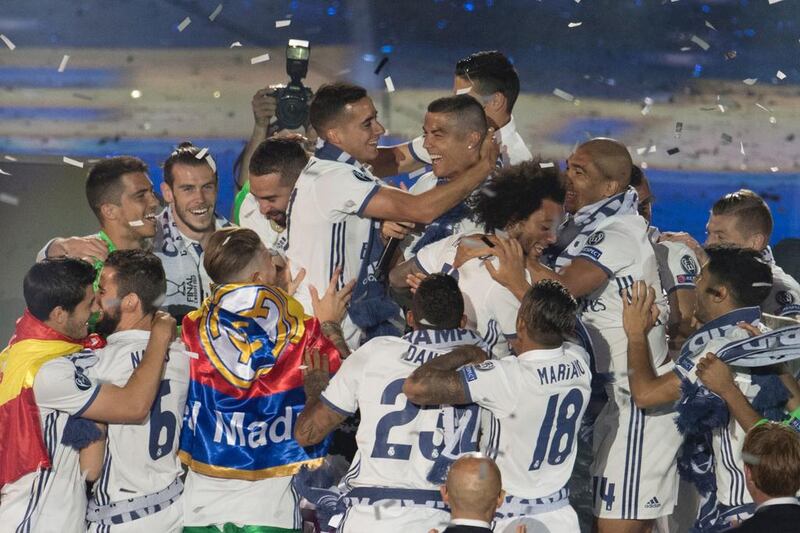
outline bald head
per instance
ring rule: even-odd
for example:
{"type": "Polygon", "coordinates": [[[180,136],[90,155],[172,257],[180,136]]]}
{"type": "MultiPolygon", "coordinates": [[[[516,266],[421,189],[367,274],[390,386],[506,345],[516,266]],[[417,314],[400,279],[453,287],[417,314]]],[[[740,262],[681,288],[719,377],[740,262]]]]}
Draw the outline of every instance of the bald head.
{"type": "Polygon", "coordinates": [[[494,461],[479,453],[472,453],[461,457],[453,463],[448,474],[446,485],[447,500],[451,508],[452,518],[479,518],[490,522],[501,499],[502,484],[500,471],[494,461]]]}
{"type": "Polygon", "coordinates": [[[633,161],[625,145],[613,139],[605,138],[595,138],[582,144],[578,147],[578,151],[582,151],[591,157],[592,162],[606,179],[616,181],[624,188],[630,184],[631,172],[633,161]]]}

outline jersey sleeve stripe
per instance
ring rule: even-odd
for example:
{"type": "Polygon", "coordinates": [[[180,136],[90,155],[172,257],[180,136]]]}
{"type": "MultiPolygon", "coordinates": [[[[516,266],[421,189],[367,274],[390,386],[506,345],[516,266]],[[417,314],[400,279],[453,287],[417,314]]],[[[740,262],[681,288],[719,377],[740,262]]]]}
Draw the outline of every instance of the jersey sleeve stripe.
{"type": "Polygon", "coordinates": [[[95,388],[90,397],[80,410],[79,410],[72,416],[80,417],[91,405],[95,400],[99,393],[102,385],[97,384],[95,388]]]}
{"type": "Polygon", "coordinates": [[[672,287],[665,292],[668,294],[670,294],[680,289],[685,289],[692,290],[696,289],[696,285],[694,284],[677,284],[672,287]]]}
{"type": "Polygon", "coordinates": [[[319,399],[328,407],[334,411],[344,416],[350,417],[356,413],[345,410],[339,407],[329,400],[322,394],[319,399]]]}
{"type": "Polygon", "coordinates": [[[372,197],[380,190],[381,186],[376,184],[372,190],[367,194],[358,210],[357,209],[356,215],[363,218],[363,214],[372,197]]]}
{"type": "Polygon", "coordinates": [[[581,253],[574,259],[583,259],[589,262],[594,264],[603,270],[609,278],[613,276],[614,272],[604,265],[592,257],[581,253]]]}
{"type": "Polygon", "coordinates": [[[418,258],[418,255],[414,255],[414,263],[419,269],[422,273],[426,275],[430,275],[431,273],[426,270],[420,262],[418,258]]]}
{"type": "Polygon", "coordinates": [[[466,403],[474,403],[471,393],[467,378],[465,372],[464,368],[458,369],[458,374],[461,380],[463,388],[466,398],[466,403]]]}

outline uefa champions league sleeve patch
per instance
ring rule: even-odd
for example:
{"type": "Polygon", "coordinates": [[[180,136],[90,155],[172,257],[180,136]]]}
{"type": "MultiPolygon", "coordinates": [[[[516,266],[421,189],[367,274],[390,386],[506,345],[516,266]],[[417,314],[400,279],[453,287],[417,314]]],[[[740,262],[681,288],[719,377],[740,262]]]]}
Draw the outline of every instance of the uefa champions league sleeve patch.
{"type": "Polygon", "coordinates": [[[355,178],[361,181],[368,182],[372,182],[373,180],[372,178],[368,176],[364,173],[358,170],[353,170],[352,172],[355,178]]]}
{"type": "Polygon", "coordinates": [[[688,255],[683,255],[680,260],[680,264],[685,273],[692,276],[696,275],[698,270],[697,265],[695,261],[692,257],[688,255]]]}
{"type": "Polygon", "coordinates": [[[462,368],[462,372],[467,382],[471,382],[477,380],[477,376],[476,369],[473,365],[469,365],[462,368]]]}
{"type": "Polygon", "coordinates": [[[604,232],[600,231],[598,231],[594,233],[587,239],[586,243],[589,245],[595,245],[599,244],[603,241],[605,237],[604,232]]]}
{"type": "Polygon", "coordinates": [[[79,390],[83,391],[87,391],[92,387],[92,383],[90,379],[80,370],[76,369],[74,376],[75,385],[79,390]]]}

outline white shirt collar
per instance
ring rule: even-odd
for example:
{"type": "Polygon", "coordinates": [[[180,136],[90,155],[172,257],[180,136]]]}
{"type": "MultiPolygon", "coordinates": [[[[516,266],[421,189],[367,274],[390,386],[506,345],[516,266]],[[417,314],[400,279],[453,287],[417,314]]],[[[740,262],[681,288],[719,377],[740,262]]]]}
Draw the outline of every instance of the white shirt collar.
{"type": "Polygon", "coordinates": [[[503,126],[497,130],[497,134],[502,143],[502,139],[510,139],[513,135],[517,133],[517,129],[515,123],[513,115],[511,115],[509,121],[503,126]]]}
{"type": "Polygon", "coordinates": [[[473,519],[457,518],[451,520],[450,525],[459,525],[476,527],[491,528],[489,523],[484,521],[473,519]]]}
{"type": "Polygon", "coordinates": [[[565,352],[564,349],[564,344],[554,349],[545,349],[531,350],[524,352],[518,356],[518,359],[535,360],[555,359],[563,356],[565,352]]]}
{"type": "Polygon", "coordinates": [[[756,508],[757,510],[768,506],[779,505],[784,505],[788,504],[795,505],[800,505],[800,502],[797,497],[793,497],[784,497],[772,498],[764,502],[756,508]]]}
{"type": "Polygon", "coordinates": [[[150,336],[150,331],[138,329],[133,329],[129,330],[125,330],[114,332],[106,338],[108,345],[123,342],[127,342],[137,340],[148,340],[150,336]]]}

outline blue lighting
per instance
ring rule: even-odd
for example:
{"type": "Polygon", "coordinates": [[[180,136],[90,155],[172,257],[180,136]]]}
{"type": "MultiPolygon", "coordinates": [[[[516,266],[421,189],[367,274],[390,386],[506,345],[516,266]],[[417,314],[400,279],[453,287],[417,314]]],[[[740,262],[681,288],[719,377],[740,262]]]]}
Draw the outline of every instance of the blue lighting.
{"type": "Polygon", "coordinates": [[[701,8],[702,12],[705,13],[710,13],[711,9],[712,8],[708,5],[703,5],[701,8]]]}
{"type": "Polygon", "coordinates": [[[754,29],[750,28],[744,30],[744,35],[747,37],[751,37],[755,36],[756,32],[754,29]]]}
{"type": "Polygon", "coordinates": [[[337,11],[336,7],[332,6],[331,6],[327,8],[327,15],[332,16],[336,15],[337,11]]]}
{"type": "Polygon", "coordinates": [[[448,23],[446,20],[442,19],[437,22],[437,28],[441,30],[445,28],[448,24],[448,23]]]}
{"type": "Polygon", "coordinates": [[[366,62],[375,62],[376,58],[375,55],[371,54],[363,54],[362,56],[362,60],[366,62]]]}
{"type": "Polygon", "coordinates": [[[380,48],[381,53],[388,54],[392,53],[393,50],[393,46],[388,44],[384,45],[380,48]]]}
{"type": "Polygon", "coordinates": [[[696,64],[694,67],[693,75],[692,76],[696,78],[700,77],[702,73],[703,68],[700,64],[696,64]]]}
{"type": "Polygon", "coordinates": [[[297,9],[299,5],[299,1],[297,0],[292,0],[290,3],[290,9],[293,11],[297,10],[297,9]]]}
{"type": "Polygon", "coordinates": [[[465,2],[463,5],[464,9],[469,12],[473,12],[475,8],[475,7],[474,3],[470,2],[465,2]]]}

